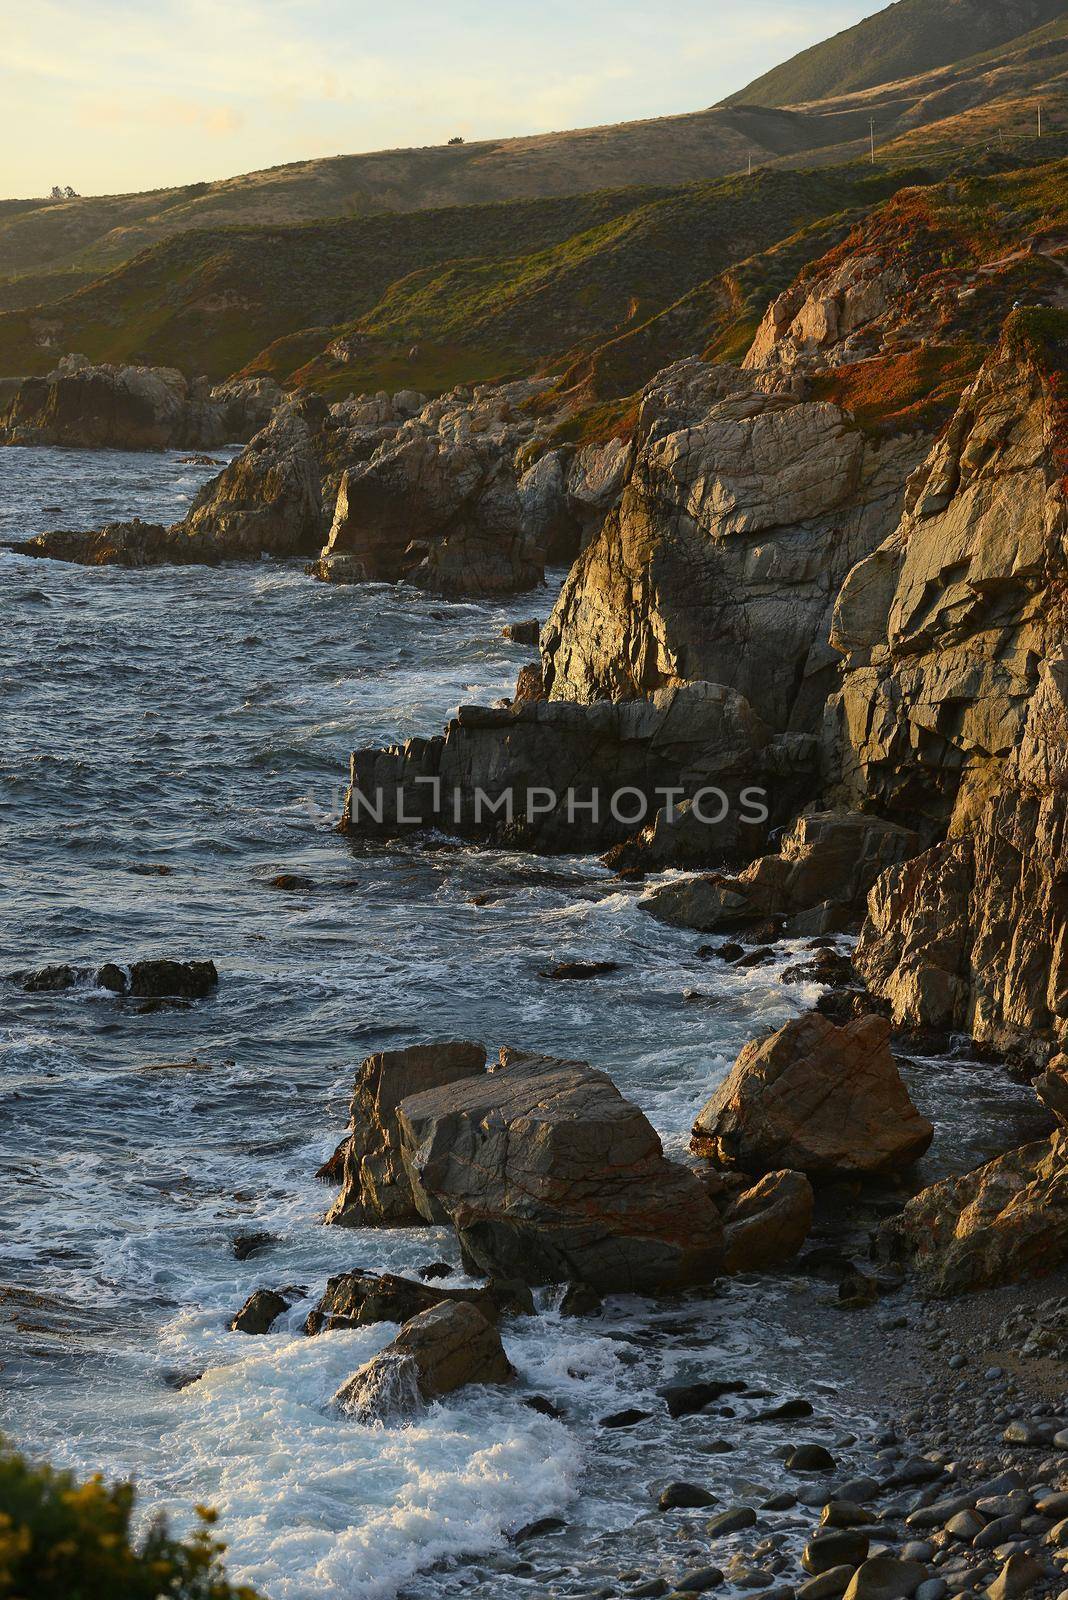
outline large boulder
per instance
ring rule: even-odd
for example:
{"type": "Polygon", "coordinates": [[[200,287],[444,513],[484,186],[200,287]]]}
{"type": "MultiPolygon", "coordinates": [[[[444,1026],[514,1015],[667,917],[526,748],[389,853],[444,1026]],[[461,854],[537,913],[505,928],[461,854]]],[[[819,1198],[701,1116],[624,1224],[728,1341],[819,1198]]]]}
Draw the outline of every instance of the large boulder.
{"type": "Polygon", "coordinates": [[[351,1105],[351,1131],[342,1148],[342,1189],[327,1215],[327,1223],[346,1227],[416,1224],[422,1221],[401,1155],[397,1108],[405,1097],[430,1089],[440,1089],[485,1071],[486,1051],[480,1044],[454,1041],[419,1045],[374,1054],[363,1061],[357,1071],[351,1105]]]}
{"type": "Polygon", "coordinates": [[[479,1288],[442,1289],[439,1285],[418,1282],[390,1274],[378,1274],[356,1271],[330,1277],[324,1296],[306,1318],[305,1331],[309,1336],[341,1328],[351,1328],[385,1321],[402,1323],[442,1302],[472,1304],[489,1320],[495,1322],[506,1312],[530,1313],[534,1310],[530,1294],[522,1285],[489,1284],[479,1288]]]}
{"type": "Polygon", "coordinates": [[[575,1280],[601,1291],[661,1292],[711,1282],[722,1263],[722,1229],[716,1208],[694,1172],[665,1158],[659,1137],[642,1112],[621,1095],[606,1074],[581,1063],[502,1050],[501,1066],[493,1073],[408,1097],[397,1108],[403,1159],[418,1210],[427,1221],[453,1223],[466,1256],[480,1271],[533,1284],[575,1280]]]}
{"type": "Polygon", "coordinates": [[[812,1225],[814,1212],[814,1193],[809,1180],[800,1172],[778,1171],[767,1174],[733,1200],[724,1215],[725,1270],[729,1273],[761,1271],[784,1264],[794,1259],[806,1241],[812,1225]]]}
{"type": "Polygon", "coordinates": [[[761,1173],[792,1169],[818,1179],[846,1175],[872,1176],[895,1170],[923,1155],[931,1143],[934,1128],[913,1106],[889,1048],[889,1023],[879,1016],[865,1015],[841,1027],[814,1011],[792,1021],[768,1038],[752,1041],[744,1047],[727,1079],[702,1110],[695,1123],[690,1148],[720,1165],[761,1173]]]}
{"type": "Polygon", "coordinates": [[[411,1412],[420,1404],[434,1401],[468,1384],[504,1384],[512,1379],[515,1373],[505,1353],[495,1326],[471,1303],[442,1301],[412,1318],[380,1353],[362,1367],[337,1391],[334,1400],[341,1410],[363,1422],[382,1421],[411,1412]]]}
{"type": "Polygon", "coordinates": [[[919,1272],[929,1293],[945,1296],[983,1289],[1056,1271],[1068,1262],[1068,1138],[1063,1127],[1052,1138],[1015,1149],[963,1176],[948,1178],[916,1194],[897,1217],[885,1224],[878,1238],[881,1251],[893,1259],[909,1261],[919,1272]]]}

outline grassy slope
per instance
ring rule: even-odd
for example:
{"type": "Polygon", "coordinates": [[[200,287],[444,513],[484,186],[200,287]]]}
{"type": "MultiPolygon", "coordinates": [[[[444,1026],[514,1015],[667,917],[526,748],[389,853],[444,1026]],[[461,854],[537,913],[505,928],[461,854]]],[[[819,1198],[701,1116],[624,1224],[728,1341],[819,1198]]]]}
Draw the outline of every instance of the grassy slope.
{"type": "Polygon", "coordinates": [[[971,53],[988,50],[1064,16],[1063,0],[901,0],[772,70],[729,99],[732,103],[792,106],[911,77],[959,60],[963,44],[971,53]]]}

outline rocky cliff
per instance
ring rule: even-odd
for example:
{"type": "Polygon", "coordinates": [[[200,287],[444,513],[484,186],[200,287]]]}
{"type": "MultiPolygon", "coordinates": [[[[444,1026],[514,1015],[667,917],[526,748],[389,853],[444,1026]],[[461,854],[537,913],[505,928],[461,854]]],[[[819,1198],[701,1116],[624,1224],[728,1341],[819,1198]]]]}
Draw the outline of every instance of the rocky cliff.
{"type": "Polygon", "coordinates": [[[212,388],[203,378],[189,382],[177,369],[131,365],[92,365],[84,356],[69,355],[44,377],[28,378],[18,386],[0,415],[0,444],[151,450],[174,448],[209,449],[246,440],[266,424],[283,395],[271,378],[236,379],[212,388]]]}
{"type": "Polygon", "coordinates": [[[874,888],[857,961],[873,987],[889,999],[899,1023],[960,1027],[1000,1044],[1063,1037],[1067,1021],[1065,797],[1068,780],[1068,668],[1064,653],[1068,519],[1065,501],[1065,383],[1068,319],[1063,312],[1019,311],[1009,319],[1003,337],[909,490],[902,524],[882,547],[851,573],[837,602],[831,639],[845,656],[844,685],[830,707],[831,766],[840,766],[844,791],[887,814],[915,820],[931,843],[928,852],[887,873],[874,888]]]}

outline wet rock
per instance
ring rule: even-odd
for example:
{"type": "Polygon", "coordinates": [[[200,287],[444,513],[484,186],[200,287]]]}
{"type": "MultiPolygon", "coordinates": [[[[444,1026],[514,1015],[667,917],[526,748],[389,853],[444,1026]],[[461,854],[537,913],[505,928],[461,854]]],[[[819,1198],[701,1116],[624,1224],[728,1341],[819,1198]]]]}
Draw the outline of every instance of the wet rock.
{"type": "Polygon", "coordinates": [[[510,1536],[514,1544],[520,1544],[542,1536],[563,1531],[567,1525],[565,1521],[558,1517],[546,1516],[523,1526],[510,1536]]]}
{"type": "Polygon", "coordinates": [[[385,1420],[408,1413],[421,1402],[430,1402],[469,1384],[503,1384],[515,1376],[496,1329],[475,1306],[464,1302],[442,1302],[410,1319],[390,1343],[340,1387],[333,1400],[340,1409],[362,1421],[385,1420]]]}
{"type": "MultiPolygon", "coordinates": [[[[830,1472],[835,1470],[837,1464],[832,1454],[820,1444],[802,1444],[791,1449],[785,1459],[784,1465],[788,1471],[799,1472],[830,1472]]],[[[842,1526],[842,1524],[830,1523],[829,1526],[842,1526]]],[[[859,1523],[852,1523],[847,1526],[859,1525],[859,1523]]],[[[861,1517],[860,1521],[867,1520],[861,1517]]]]}
{"type": "Polygon", "coordinates": [[[285,892],[296,892],[309,890],[315,887],[314,879],[301,874],[283,873],[277,875],[269,880],[268,887],[285,892]]]}
{"type": "Polygon", "coordinates": [[[796,1589],[796,1600],[841,1600],[852,1579],[855,1569],[852,1565],[840,1565],[810,1578],[796,1589]]]}
{"type": "Polygon", "coordinates": [[[787,1167],[819,1178],[842,1174],[876,1174],[916,1159],[929,1147],[934,1129],[913,1107],[889,1049],[889,1025],[879,1017],[864,1017],[839,1029],[817,1013],[809,1013],[785,1025],[768,1039],[751,1041],[742,1051],[728,1079],[699,1114],[690,1144],[694,1152],[727,1166],[761,1173],[787,1167]]]}
{"type": "Polygon", "coordinates": [[[560,1420],[565,1416],[565,1412],[547,1397],[539,1395],[525,1396],[522,1403],[528,1408],[541,1415],[549,1417],[555,1420],[560,1420]]]}
{"type": "Polygon", "coordinates": [[[467,1257],[486,1273],[535,1283],[579,1281],[599,1291],[649,1292],[709,1282],[722,1263],[722,1230],[716,1207],[693,1172],[664,1158],[659,1138],[642,1113],[623,1098],[607,1076],[584,1064],[505,1050],[495,1072],[404,1098],[397,1111],[401,1157],[418,1213],[428,1222],[452,1221],[467,1257]]]}
{"type": "Polygon", "coordinates": [[[585,1284],[569,1284],[560,1303],[560,1314],[567,1316],[595,1316],[600,1314],[603,1308],[601,1297],[596,1290],[585,1284]]]}
{"type": "Polygon", "coordinates": [[[758,1519],[756,1511],[750,1506],[737,1506],[725,1511],[709,1520],[705,1525],[706,1534],[712,1539],[723,1538],[755,1525],[758,1519]]]}
{"type": "Polygon", "coordinates": [[[702,1487],[682,1481],[668,1484],[660,1494],[658,1503],[661,1510],[684,1509],[706,1507],[715,1504],[717,1497],[702,1487]]]}
{"type": "Polygon", "coordinates": [[[635,1408],[627,1408],[620,1411],[606,1415],[599,1420],[599,1426],[610,1429],[619,1429],[632,1427],[649,1418],[653,1413],[635,1408]]]}
{"type": "Polygon", "coordinates": [[[170,959],[155,959],[133,962],[129,969],[129,986],[127,992],[135,998],[171,998],[204,999],[218,984],[218,973],[213,961],[178,961],[170,959]]]}
{"type": "Polygon", "coordinates": [[[725,1255],[724,1263],[727,1273],[762,1271],[792,1260],[802,1248],[812,1225],[814,1202],[812,1187],[807,1178],[799,1172],[780,1171],[767,1174],[755,1185],[738,1195],[723,1214],[725,1255]]]}
{"type": "Polygon", "coordinates": [[[474,1043],[451,1041],[377,1053],[365,1059],[357,1071],[351,1107],[351,1131],[344,1148],[341,1192],[328,1212],[326,1223],[342,1226],[418,1224],[421,1220],[401,1154],[397,1107],[405,1097],[429,1088],[439,1088],[485,1072],[485,1048],[474,1043]]]}
{"type": "Polygon", "coordinates": [[[1035,1586],[1041,1584],[1049,1575],[1048,1569],[1032,1556],[1021,1552],[1010,1556],[986,1591],[988,1600],[1017,1600],[1034,1592],[1035,1586]]]}
{"type": "Polygon", "coordinates": [[[432,1262],[419,1269],[419,1277],[425,1281],[435,1281],[454,1275],[456,1269],[446,1262],[432,1262]]]}
{"type": "Polygon", "coordinates": [[[800,1559],[805,1571],[812,1575],[819,1575],[844,1564],[856,1569],[866,1559],[870,1546],[870,1540],[867,1534],[855,1529],[834,1529],[815,1533],[806,1546],[800,1559]]]}
{"type": "Polygon", "coordinates": [[[242,1261],[263,1253],[278,1241],[275,1235],[264,1231],[236,1234],[230,1242],[230,1249],[235,1259],[242,1261]]]}
{"type": "Polygon", "coordinates": [[[865,1561],[857,1570],[846,1592],[846,1600],[911,1600],[919,1586],[927,1576],[927,1570],[922,1564],[901,1561],[889,1556],[876,1556],[865,1561]]]}
{"type": "Polygon", "coordinates": [[[669,1415],[674,1419],[697,1413],[725,1395],[743,1393],[748,1386],[745,1382],[738,1380],[715,1380],[685,1384],[665,1386],[657,1391],[667,1404],[669,1415]]]}
{"type": "Polygon", "coordinates": [[[829,1501],[822,1507],[820,1522],[821,1527],[848,1528],[869,1525],[877,1521],[873,1513],[862,1506],[848,1499],[841,1498],[829,1501]]]}
{"type": "Polygon", "coordinates": [[[619,964],[608,960],[592,962],[562,962],[537,973],[540,978],[556,981],[582,981],[600,977],[619,970],[619,964]]]}
{"type": "Polygon", "coordinates": [[[254,1335],[268,1333],[279,1316],[288,1309],[289,1301],[280,1293],[266,1289],[258,1289],[251,1295],[229,1324],[231,1331],[254,1335]]]}
{"type": "Polygon", "coordinates": [[[534,1307],[530,1291],[522,1284],[509,1285],[491,1282],[481,1289],[447,1289],[416,1282],[396,1275],[353,1272],[331,1277],[319,1305],[309,1314],[304,1327],[308,1336],[337,1329],[363,1326],[383,1321],[402,1323],[442,1302],[473,1304],[486,1319],[495,1322],[502,1316],[512,1314],[533,1315],[534,1307]]]}
{"type": "Polygon", "coordinates": [[[812,1403],[802,1398],[795,1398],[780,1403],[772,1407],[763,1409],[743,1420],[754,1423],[811,1417],[814,1413],[812,1403]]]}
{"type": "Polygon", "coordinates": [[[679,1576],[675,1586],[678,1593],[691,1594],[703,1594],[718,1587],[724,1582],[724,1573],[714,1566],[687,1570],[679,1576]]]}
{"type": "Polygon", "coordinates": [[[242,453],[198,493],[184,521],[172,531],[174,545],[188,559],[254,559],[264,554],[285,558],[313,553],[321,540],[324,516],[321,483],[321,431],[327,408],[316,396],[284,403],[242,453]]]}
{"type": "Polygon", "coordinates": [[[526,645],[539,646],[541,630],[541,623],[539,619],[534,618],[524,621],[505,624],[502,630],[502,637],[515,643],[526,645]]]}

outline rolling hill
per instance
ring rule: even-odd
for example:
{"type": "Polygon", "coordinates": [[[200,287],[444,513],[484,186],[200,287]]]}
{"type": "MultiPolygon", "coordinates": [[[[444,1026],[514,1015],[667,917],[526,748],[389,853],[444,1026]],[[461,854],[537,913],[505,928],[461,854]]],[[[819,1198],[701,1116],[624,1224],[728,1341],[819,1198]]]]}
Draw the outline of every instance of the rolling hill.
{"type": "Polygon", "coordinates": [[[907,79],[960,60],[962,56],[989,50],[1065,17],[1064,0],[898,0],[892,5],[835,36],[803,52],[759,78],[728,99],[727,104],[752,103],[767,106],[792,106],[907,79]]]}

